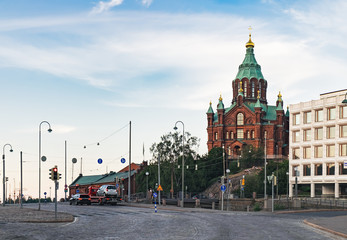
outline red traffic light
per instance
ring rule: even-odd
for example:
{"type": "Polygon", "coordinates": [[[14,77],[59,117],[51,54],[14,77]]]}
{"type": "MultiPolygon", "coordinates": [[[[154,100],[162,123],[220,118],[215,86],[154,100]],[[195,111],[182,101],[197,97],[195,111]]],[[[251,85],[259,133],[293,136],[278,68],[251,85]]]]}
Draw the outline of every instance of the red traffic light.
{"type": "Polygon", "coordinates": [[[57,172],[57,168],[53,168],[53,171],[56,172],[57,172]]]}

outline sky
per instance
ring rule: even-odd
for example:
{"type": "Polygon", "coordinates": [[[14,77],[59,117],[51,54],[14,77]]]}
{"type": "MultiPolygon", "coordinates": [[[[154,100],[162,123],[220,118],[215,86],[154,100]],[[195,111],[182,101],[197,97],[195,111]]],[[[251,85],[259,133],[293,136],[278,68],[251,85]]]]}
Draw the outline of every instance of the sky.
{"type": "MultiPolygon", "coordinates": [[[[225,107],[230,106],[232,99],[232,83],[243,60],[250,27],[252,27],[252,40],[255,44],[255,56],[268,83],[267,94],[269,104],[274,106],[279,90],[283,96],[284,106],[319,98],[319,94],[347,88],[345,77],[347,49],[345,42],[347,35],[347,1],[309,0],[305,1],[265,0],[109,0],[100,1],[70,0],[1,0],[0,5],[0,113],[0,144],[11,144],[14,151],[10,153],[9,146],[4,147],[8,193],[18,192],[20,181],[20,152],[23,152],[23,195],[38,197],[39,150],[39,133],[41,125],[41,141],[42,155],[47,156],[47,161],[41,163],[41,195],[54,196],[53,183],[49,178],[49,169],[56,165],[62,174],[58,194],[62,198],[65,181],[65,140],[67,161],[67,185],[81,172],[81,162],[83,175],[103,174],[110,171],[118,171],[127,166],[129,159],[129,138],[131,129],[131,161],[137,163],[151,159],[150,146],[159,141],[161,136],[173,131],[176,121],[184,121],[184,129],[200,139],[198,153],[207,154],[206,114],[211,100],[214,111],[221,94],[225,107]],[[48,124],[41,121],[48,121],[53,131],[48,133],[48,124]],[[77,158],[77,163],[72,166],[71,158],[77,158]],[[126,163],[122,164],[120,158],[126,158],[126,163]],[[100,164],[96,161],[100,158],[104,161],[100,164]]],[[[183,125],[178,123],[178,131],[182,132],[183,125]]],[[[2,180],[3,168],[1,163],[0,174],[2,180]]],[[[2,200],[2,186],[0,192],[2,200]]]]}

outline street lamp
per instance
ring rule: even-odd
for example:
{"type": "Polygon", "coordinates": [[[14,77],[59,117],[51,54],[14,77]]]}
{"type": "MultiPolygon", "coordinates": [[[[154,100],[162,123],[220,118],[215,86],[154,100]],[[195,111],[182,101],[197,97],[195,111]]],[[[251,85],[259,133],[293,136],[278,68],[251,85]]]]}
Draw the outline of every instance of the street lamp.
{"type": "Polygon", "coordinates": [[[267,160],[266,147],[266,136],[267,138],[266,133],[267,133],[265,130],[264,135],[265,142],[264,153],[264,202],[267,198],[266,185],[266,168],[267,162],[266,164],[267,160]]]}
{"type": "Polygon", "coordinates": [[[230,191],[229,178],[230,169],[226,169],[227,177],[227,191],[228,189],[227,194],[227,211],[229,211],[229,196],[230,194],[229,193],[230,191]]]}
{"type": "Polygon", "coordinates": [[[175,124],[174,130],[177,130],[177,123],[181,123],[183,127],[182,146],[182,201],[181,206],[183,209],[184,205],[184,123],[181,121],[177,121],[175,124]]]}
{"type": "Polygon", "coordinates": [[[9,144],[5,144],[3,147],[3,206],[5,206],[5,184],[6,180],[5,173],[5,147],[8,146],[11,148],[10,151],[11,152],[13,152],[12,146],[9,144]]]}
{"type": "Polygon", "coordinates": [[[39,205],[38,210],[40,210],[41,203],[40,199],[41,201],[41,125],[44,123],[48,124],[49,128],[48,131],[49,133],[52,132],[51,126],[50,126],[49,122],[45,121],[42,121],[39,125],[39,205]]]}
{"type": "Polygon", "coordinates": [[[146,177],[146,198],[148,201],[148,180],[149,172],[147,172],[145,173],[146,177]]]}
{"type": "Polygon", "coordinates": [[[346,91],[345,98],[342,102],[343,104],[347,104],[347,93],[346,91]]]}

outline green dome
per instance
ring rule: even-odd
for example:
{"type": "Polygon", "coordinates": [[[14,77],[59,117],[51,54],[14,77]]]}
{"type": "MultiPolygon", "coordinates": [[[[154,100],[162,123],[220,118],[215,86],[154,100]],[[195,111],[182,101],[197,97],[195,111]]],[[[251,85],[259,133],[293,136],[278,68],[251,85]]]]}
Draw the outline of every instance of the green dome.
{"type": "Polygon", "coordinates": [[[252,47],[248,47],[246,50],[246,54],[243,62],[239,67],[239,69],[236,79],[240,79],[241,80],[244,78],[249,78],[247,79],[255,78],[259,80],[264,78],[262,74],[260,65],[257,62],[254,55],[254,48],[252,47]]]}

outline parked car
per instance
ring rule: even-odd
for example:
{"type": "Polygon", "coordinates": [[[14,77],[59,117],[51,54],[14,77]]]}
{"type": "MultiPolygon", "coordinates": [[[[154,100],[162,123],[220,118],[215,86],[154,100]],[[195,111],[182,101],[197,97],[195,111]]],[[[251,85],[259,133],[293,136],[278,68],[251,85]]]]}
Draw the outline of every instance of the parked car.
{"type": "Polygon", "coordinates": [[[117,197],[118,193],[117,192],[116,186],[114,185],[102,185],[98,190],[96,194],[98,196],[104,196],[113,197],[117,197]]]}
{"type": "Polygon", "coordinates": [[[78,205],[78,204],[82,205],[84,204],[91,205],[91,199],[89,195],[85,194],[74,194],[76,195],[72,195],[72,196],[69,201],[70,201],[70,205],[75,204],[73,205],[78,205]]]}

